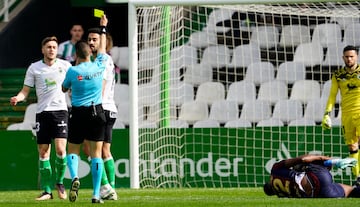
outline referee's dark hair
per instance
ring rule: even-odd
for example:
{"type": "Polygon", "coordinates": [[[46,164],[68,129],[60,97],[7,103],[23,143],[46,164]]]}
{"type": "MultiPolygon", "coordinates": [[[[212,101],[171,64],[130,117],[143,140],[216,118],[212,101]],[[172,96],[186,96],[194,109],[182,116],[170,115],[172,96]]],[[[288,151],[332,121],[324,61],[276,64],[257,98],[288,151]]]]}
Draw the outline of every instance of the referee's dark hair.
{"type": "Polygon", "coordinates": [[[86,59],[90,54],[90,48],[86,41],[82,40],[79,41],[75,44],[76,54],[78,58],[82,59],[86,59]]]}
{"type": "Polygon", "coordinates": [[[347,51],[351,51],[352,50],[356,51],[357,55],[358,53],[358,48],[352,45],[348,45],[344,47],[343,52],[344,53],[347,51]]]}
{"type": "Polygon", "coordinates": [[[102,34],[101,28],[99,27],[94,27],[89,29],[88,30],[88,34],[93,33],[102,34]]]}

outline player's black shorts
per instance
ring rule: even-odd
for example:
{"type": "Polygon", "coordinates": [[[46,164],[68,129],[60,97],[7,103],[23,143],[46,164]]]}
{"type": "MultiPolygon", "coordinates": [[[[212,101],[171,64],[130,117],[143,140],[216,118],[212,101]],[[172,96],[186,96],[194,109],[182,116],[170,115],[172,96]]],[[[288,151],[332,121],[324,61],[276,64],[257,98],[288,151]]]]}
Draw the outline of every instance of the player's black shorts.
{"type": "Polygon", "coordinates": [[[116,112],[112,112],[107,110],[105,110],[106,123],[105,124],[105,133],[104,142],[108,143],[112,143],[112,134],[113,126],[116,120],[116,112]]]}
{"type": "Polygon", "coordinates": [[[87,107],[74,107],[73,105],[69,118],[69,131],[68,142],[75,144],[81,144],[84,140],[84,139],[92,141],[103,141],[105,132],[105,113],[100,103],[99,105],[87,107]]]}
{"type": "Polygon", "coordinates": [[[52,140],[55,138],[65,138],[65,140],[68,136],[68,112],[65,110],[61,110],[59,111],[44,111],[40,113],[36,114],[36,124],[35,128],[37,136],[37,143],[40,144],[51,144],[52,140]]]}

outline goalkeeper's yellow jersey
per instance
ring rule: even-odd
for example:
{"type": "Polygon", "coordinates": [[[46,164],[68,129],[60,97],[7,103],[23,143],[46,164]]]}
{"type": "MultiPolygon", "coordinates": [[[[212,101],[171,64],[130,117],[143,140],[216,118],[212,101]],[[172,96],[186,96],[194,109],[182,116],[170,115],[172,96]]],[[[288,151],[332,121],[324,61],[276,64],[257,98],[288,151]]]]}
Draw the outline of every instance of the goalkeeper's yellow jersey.
{"type": "Polygon", "coordinates": [[[345,113],[360,112],[360,65],[358,65],[354,72],[351,73],[347,72],[346,67],[342,67],[342,68],[333,73],[331,81],[331,87],[326,109],[327,113],[333,109],[338,91],[340,88],[341,100],[341,110],[343,114],[345,113]]]}

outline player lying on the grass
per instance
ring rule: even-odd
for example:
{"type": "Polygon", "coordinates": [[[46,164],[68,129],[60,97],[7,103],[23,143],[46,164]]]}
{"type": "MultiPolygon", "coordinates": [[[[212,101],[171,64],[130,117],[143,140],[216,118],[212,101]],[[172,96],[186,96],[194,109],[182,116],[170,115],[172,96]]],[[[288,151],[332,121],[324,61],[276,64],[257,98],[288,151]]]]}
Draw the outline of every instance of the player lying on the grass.
{"type": "Polygon", "coordinates": [[[343,169],[356,165],[357,160],[353,158],[335,159],[326,156],[314,155],[305,155],[298,157],[280,161],[274,164],[271,171],[270,181],[264,185],[264,193],[270,196],[273,195],[280,197],[309,198],[332,198],[355,197],[360,197],[360,188],[356,186],[352,186],[339,183],[335,183],[330,172],[332,166],[343,169]]]}

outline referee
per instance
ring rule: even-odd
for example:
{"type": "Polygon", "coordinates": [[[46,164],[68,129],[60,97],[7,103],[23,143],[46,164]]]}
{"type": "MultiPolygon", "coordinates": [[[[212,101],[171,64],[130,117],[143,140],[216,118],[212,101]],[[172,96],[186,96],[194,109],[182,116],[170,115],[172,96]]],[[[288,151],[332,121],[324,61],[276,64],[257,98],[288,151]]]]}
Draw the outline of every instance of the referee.
{"type": "Polygon", "coordinates": [[[69,68],[62,86],[63,93],[71,89],[72,95],[72,109],[69,120],[68,151],[67,163],[72,180],[69,196],[69,200],[73,202],[77,199],[80,183],[78,173],[78,168],[80,148],[84,140],[88,141],[90,145],[91,168],[93,187],[92,203],[100,203],[104,202],[100,198],[100,190],[101,178],[104,166],[102,158],[102,149],[104,137],[105,124],[105,118],[104,111],[102,107],[102,89],[103,73],[106,67],[103,63],[107,57],[106,54],[106,28],[108,20],[104,14],[100,20],[101,33],[100,38],[100,44],[98,54],[94,62],[91,61],[91,50],[88,44],[84,41],[80,41],[75,45],[76,53],[76,65],[69,68]]]}

